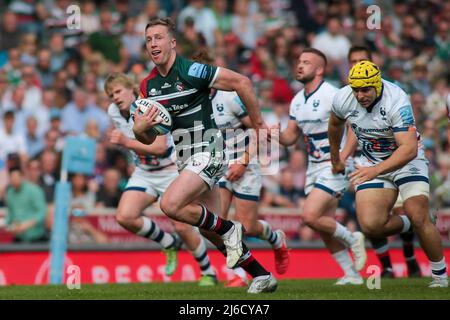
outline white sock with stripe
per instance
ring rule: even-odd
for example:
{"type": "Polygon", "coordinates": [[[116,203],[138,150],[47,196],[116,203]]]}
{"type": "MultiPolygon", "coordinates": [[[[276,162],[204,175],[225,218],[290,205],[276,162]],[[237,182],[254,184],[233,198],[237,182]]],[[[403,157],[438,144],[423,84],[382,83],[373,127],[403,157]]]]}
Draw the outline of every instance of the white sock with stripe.
{"type": "Polygon", "coordinates": [[[155,222],[147,217],[143,216],[142,219],[143,223],[142,228],[135,234],[152,240],[159,243],[163,248],[167,248],[171,247],[174,243],[174,238],[171,234],[164,231],[159,228],[155,222]]]}
{"type": "Polygon", "coordinates": [[[193,251],[190,251],[193,256],[197,262],[201,270],[201,274],[204,275],[215,275],[215,272],[210,263],[209,256],[208,256],[206,247],[205,242],[202,236],[200,236],[200,243],[198,247],[193,251]]]}
{"type": "Polygon", "coordinates": [[[275,248],[280,248],[282,244],[281,241],[282,240],[278,235],[277,233],[273,231],[269,223],[263,220],[258,220],[258,222],[262,224],[263,228],[263,233],[258,237],[260,238],[267,241],[275,248]]]}

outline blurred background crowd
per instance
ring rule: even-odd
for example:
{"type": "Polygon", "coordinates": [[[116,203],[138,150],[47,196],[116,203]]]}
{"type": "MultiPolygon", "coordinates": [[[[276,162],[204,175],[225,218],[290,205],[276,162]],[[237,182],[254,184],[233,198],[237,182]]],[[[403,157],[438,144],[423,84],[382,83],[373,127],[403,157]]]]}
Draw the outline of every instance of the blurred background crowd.
{"type": "MultiPolygon", "coordinates": [[[[304,48],[310,46],[323,50],[329,61],[326,80],[338,87],[345,85],[348,68],[347,54],[352,45],[366,46],[373,52],[373,59],[382,69],[383,77],[399,84],[410,96],[416,120],[430,164],[432,209],[450,207],[450,156],[447,129],[448,124],[446,100],[450,100],[450,2],[442,0],[395,1],[229,0],[141,0],[129,1],[7,0],[0,3],[0,207],[5,206],[7,196],[24,199],[25,195],[8,193],[7,185],[18,181],[31,185],[28,208],[10,208],[6,221],[18,241],[40,241],[47,238],[45,232],[51,229],[55,182],[59,179],[59,168],[64,139],[68,135],[86,135],[97,140],[96,167],[94,176],[70,175],[73,192],[72,208],[87,211],[97,207],[116,207],[133,166],[125,150],[109,142],[108,135],[113,128],[106,111],[110,102],[102,88],[108,72],[118,71],[127,73],[139,83],[153,67],[146,54],[143,35],[146,23],[152,17],[170,16],[178,23],[178,51],[189,58],[200,49],[206,49],[223,65],[248,76],[253,81],[264,117],[268,124],[287,124],[290,100],[303,86],[294,79],[297,58],[304,48]],[[366,23],[369,15],[366,8],[374,3],[382,9],[379,29],[369,30],[366,23]],[[75,3],[81,11],[80,29],[72,20],[74,11],[67,12],[67,8],[75,3]],[[38,222],[32,226],[14,223],[14,219],[25,221],[24,212],[35,215],[38,222]],[[9,176],[8,169],[19,163],[22,168],[9,176]],[[25,237],[23,230],[31,230],[25,237]]],[[[307,160],[304,143],[301,139],[295,146],[280,150],[281,171],[277,175],[265,177],[261,206],[300,208],[303,202],[307,160]]],[[[356,228],[353,195],[351,189],[342,199],[340,205],[344,213],[342,220],[352,229],[356,228]]],[[[107,241],[87,224],[81,221],[77,227],[97,242],[107,241]]],[[[299,238],[305,240],[316,239],[314,232],[299,224],[299,238]]]]}

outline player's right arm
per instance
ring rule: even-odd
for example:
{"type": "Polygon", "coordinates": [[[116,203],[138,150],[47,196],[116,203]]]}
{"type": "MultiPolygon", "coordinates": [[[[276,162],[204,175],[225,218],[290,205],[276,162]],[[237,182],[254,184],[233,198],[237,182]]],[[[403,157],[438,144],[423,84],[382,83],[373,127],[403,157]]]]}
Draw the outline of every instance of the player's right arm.
{"type": "Polygon", "coordinates": [[[119,129],[116,129],[111,132],[110,137],[110,142],[114,144],[120,145],[139,154],[147,154],[157,156],[162,156],[166,153],[167,149],[167,140],[166,136],[157,136],[153,143],[149,145],[150,144],[145,144],[141,142],[134,139],[131,139],[125,136],[119,129]]]}
{"type": "Polygon", "coordinates": [[[147,109],[143,115],[139,115],[139,112],[135,112],[134,117],[133,133],[138,141],[144,144],[148,145],[152,144],[155,140],[157,136],[150,133],[149,131],[152,127],[161,122],[155,120],[159,112],[158,108],[154,107],[150,107],[152,108],[147,109]]]}
{"type": "Polygon", "coordinates": [[[339,150],[344,130],[345,120],[341,119],[331,110],[329,121],[328,132],[328,137],[330,145],[330,154],[332,165],[332,171],[336,174],[345,172],[345,164],[341,161],[340,156],[339,150]]]}
{"type": "MultiPolygon", "coordinates": [[[[300,130],[297,124],[296,120],[290,120],[289,119],[287,128],[279,134],[279,143],[285,146],[290,146],[294,144],[296,142],[300,135],[300,130]]],[[[280,130],[280,125],[279,123],[273,128],[280,130]]]]}
{"type": "Polygon", "coordinates": [[[346,141],[344,146],[340,153],[340,155],[341,161],[345,163],[348,157],[352,156],[355,152],[357,148],[358,144],[357,138],[356,136],[349,126],[347,126],[347,128],[346,141]]]}

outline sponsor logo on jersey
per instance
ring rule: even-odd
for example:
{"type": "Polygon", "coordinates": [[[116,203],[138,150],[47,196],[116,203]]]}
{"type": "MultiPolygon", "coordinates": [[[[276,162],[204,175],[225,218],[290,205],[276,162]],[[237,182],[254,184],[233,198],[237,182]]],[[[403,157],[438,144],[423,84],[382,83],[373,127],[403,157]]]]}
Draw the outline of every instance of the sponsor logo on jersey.
{"type": "Polygon", "coordinates": [[[161,90],[157,90],[154,88],[153,88],[148,92],[148,96],[152,96],[161,95],[161,90]]]}
{"type": "Polygon", "coordinates": [[[357,110],[353,110],[349,116],[350,117],[357,117],[359,115],[359,111],[357,110]]]}
{"type": "Polygon", "coordinates": [[[410,169],[409,167],[409,172],[414,173],[412,174],[416,174],[420,173],[420,169],[419,169],[415,167],[411,167],[410,169]]]}

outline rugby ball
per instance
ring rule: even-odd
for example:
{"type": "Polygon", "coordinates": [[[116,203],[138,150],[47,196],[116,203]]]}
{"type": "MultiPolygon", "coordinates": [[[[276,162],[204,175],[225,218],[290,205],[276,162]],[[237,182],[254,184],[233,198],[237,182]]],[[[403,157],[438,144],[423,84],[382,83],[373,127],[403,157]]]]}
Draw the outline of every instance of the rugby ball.
{"type": "Polygon", "coordinates": [[[164,135],[170,132],[172,128],[172,119],[170,114],[167,110],[163,105],[156,101],[143,98],[145,99],[139,99],[133,102],[132,110],[138,110],[140,115],[144,114],[149,108],[154,107],[158,108],[159,112],[158,117],[157,115],[156,120],[161,121],[161,122],[150,129],[150,133],[154,135],[164,135]]]}

